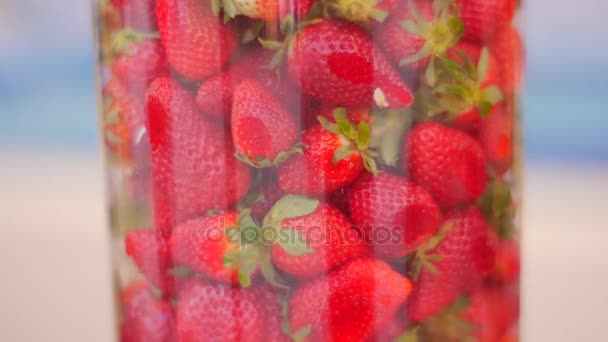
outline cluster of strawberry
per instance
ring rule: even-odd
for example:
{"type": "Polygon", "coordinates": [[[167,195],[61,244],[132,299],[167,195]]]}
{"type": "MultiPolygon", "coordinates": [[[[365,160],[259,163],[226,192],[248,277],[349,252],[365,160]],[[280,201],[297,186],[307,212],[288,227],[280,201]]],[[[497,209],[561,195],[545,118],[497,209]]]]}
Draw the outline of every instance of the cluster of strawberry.
{"type": "Polygon", "coordinates": [[[153,228],[131,230],[125,237],[126,252],[144,277],[128,286],[122,296],[121,340],[125,342],[154,341],[460,341],[469,338],[490,342],[517,339],[519,252],[514,225],[516,202],[512,196],[516,99],[522,69],[520,37],[512,25],[518,0],[105,0],[100,6],[101,61],[110,76],[103,89],[103,119],[106,144],[115,161],[150,170],[153,228]]]}

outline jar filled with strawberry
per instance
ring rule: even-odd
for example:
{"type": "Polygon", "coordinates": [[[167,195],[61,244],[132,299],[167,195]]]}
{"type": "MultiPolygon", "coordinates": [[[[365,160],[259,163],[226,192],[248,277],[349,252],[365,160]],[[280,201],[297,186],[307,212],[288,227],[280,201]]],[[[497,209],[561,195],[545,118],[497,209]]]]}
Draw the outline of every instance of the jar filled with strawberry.
{"type": "Polygon", "coordinates": [[[121,342],[283,341],[517,341],[519,316],[520,146],[519,94],[523,65],[523,44],[517,25],[521,5],[519,0],[96,0],[101,123],[108,171],[109,207],[118,308],[117,331],[121,342]]]}

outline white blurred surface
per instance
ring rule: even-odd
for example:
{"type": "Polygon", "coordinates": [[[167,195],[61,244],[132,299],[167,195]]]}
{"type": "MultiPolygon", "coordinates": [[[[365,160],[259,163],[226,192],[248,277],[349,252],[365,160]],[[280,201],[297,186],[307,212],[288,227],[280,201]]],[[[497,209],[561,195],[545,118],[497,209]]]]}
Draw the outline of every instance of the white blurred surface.
{"type": "MultiPolygon", "coordinates": [[[[0,282],[0,341],[21,342],[55,341],[62,342],[108,342],[113,340],[112,301],[108,237],[106,229],[103,196],[103,175],[97,155],[11,152],[5,152],[0,154],[0,267],[2,278],[0,282]]],[[[524,248],[525,253],[523,331],[523,341],[608,341],[608,330],[605,325],[605,314],[608,303],[606,288],[608,277],[608,211],[605,207],[608,190],[608,167],[565,168],[559,165],[529,165],[526,181],[524,248]]]]}

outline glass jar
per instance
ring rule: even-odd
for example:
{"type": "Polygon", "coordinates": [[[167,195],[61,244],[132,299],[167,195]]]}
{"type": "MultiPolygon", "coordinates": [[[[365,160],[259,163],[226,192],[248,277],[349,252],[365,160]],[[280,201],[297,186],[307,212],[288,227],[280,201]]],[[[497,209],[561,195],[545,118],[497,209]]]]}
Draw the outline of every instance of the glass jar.
{"type": "Polygon", "coordinates": [[[118,310],[117,324],[122,341],[516,341],[518,336],[519,292],[520,128],[518,98],[522,74],[522,40],[514,24],[521,5],[517,0],[100,0],[95,3],[99,60],[100,114],[107,164],[109,206],[118,310]]]}

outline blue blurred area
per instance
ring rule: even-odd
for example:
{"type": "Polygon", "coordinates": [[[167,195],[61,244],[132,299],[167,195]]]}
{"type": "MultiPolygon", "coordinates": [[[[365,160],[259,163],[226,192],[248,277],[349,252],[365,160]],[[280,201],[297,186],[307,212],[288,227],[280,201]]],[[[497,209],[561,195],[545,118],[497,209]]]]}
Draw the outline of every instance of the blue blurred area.
{"type": "MultiPolygon", "coordinates": [[[[47,3],[36,0],[4,0],[0,6],[0,146],[49,146],[91,149],[96,149],[98,135],[89,3],[82,0],[59,0],[47,3]]],[[[529,0],[525,9],[524,25],[528,44],[528,67],[526,92],[524,96],[524,121],[527,155],[531,160],[581,160],[593,162],[608,162],[608,95],[608,64],[606,59],[608,44],[600,45],[608,36],[608,26],[604,24],[602,16],[608,9],[608,4],[599,0],[582,0],[575,5],[565,0],[541,1],[529,0]]]]}

